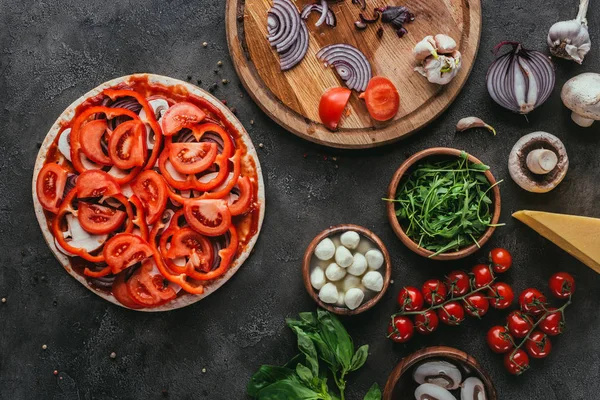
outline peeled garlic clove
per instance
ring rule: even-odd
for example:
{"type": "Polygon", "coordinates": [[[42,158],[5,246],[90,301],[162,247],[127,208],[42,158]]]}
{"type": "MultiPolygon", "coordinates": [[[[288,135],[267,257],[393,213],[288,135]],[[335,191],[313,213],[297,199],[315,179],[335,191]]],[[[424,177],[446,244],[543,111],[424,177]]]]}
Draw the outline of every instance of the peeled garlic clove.
{"type": "Polygon", "coordinates": [[[479,379],[475,377],[469,377],[463,382],[461,392],[461,400],[485,400],[487,399],[483,382],[479,379]]]}
{"type": "Polygon", "coordinates": [[[355,276],[361,276],[366,270],[368,265],[367,263],[367,259],[360,253],[356,253],[353,258],[353,261],[351,265],[347,268],[347,272],[355,276]]]}
{"type": "Polygon", "coordinates": [[[335,251],[335,260],[338,265],[343,268],[346,268],[352,264],[354,259],[352,254],[351,253],[346,247],[342,246],[339,246],[335,251]]]}
{"type": "Polygon", "coordinates": [[[333,304],[337,302],[338,300],[338,291],[336,286],[332,283],[327,283],[320,289],[319,294],[319,299],[325,303],[329,304],[333,304]]]}
{"type": "Polygon", "coordinates": [[[379,250],[373,249],[368,251],[365,255],[365,256],[369,269],[376,270],[380,268],[383,264],[384,263],[384,259],[383,255],[379,250]]]}
{"type": "Polygon", "coordinates": [[[322,268],[317,266],[313,270],[310,275],[310,280],[312,285],[316,290],[320,290],[326,283],[325,274],[322,268]]]}
{"type": "Polygon", "coordinates": [[[330,263],[325,272],[326,277],[331,281],[338,281],[342,279],[346,276],[346,270],[335,263],[330,263]]]}
{"type": "Polygon", "coordinates": [[[469,129],[476,128],[485,128],[491,131],[496,136],[496,132],[494,128],[486,123],[482,120],[476,117],[467,117],[462,119],[458,122],[456,127],[456,131],[461,132],[469,129]]]}
{"type": "Polygon", "coordinates": [[[361,289],[357,288],[350,288],[345,294],[344,300],[345,304],[349,309],[353,310],[359,307],[364,299],[364,293],[361,289]]]}
{"type": "Polygon", "coordinates": [[[384,284],[382,275],[376,271],[369,271],[363,276],[362,281],[363,285],[368,289],[379,293],[382,289],[384,284]]]}
{"type": "Polygon", "coordinates": [[[426,383],[430,383],[446,389],[451,390],[458,388],[462,380],[462,375],[456,366],[446,361],[433,361],[429,362],[426,362],[418,366],[413,373],[413,378],[416,382],[421,384],[426,383]]]}
{"type": "Polygon", "coordinates": [[[441,387],[428,383],[424,383],[418,387],[415,391],[415,400],[456,400],[456,398],[447,390],[441,387]]]}
{"type": "Polygon", "coordinates": [[[414,57],[419,61],[423,60],[430,56],[437,58],[436,43],[435,39],[431,36],[427,36],[414,46],[413,53],[414,57]]]}
{"type": "Polygon", "coordinates": [[[314,253],[317,258],[324,261],[330,260],[334,256],[336,249],[334,244],[332,240],[328,238],[324,238],[316,247],[314,253]]]}
{"type": "Polygon", "coordinates": [[[456,50],[457,44],[454,39],[447,35],[443,34],[438,34],[434,37],[438,53],[443,54],[451,53],[456,50]]]}
{"type": "Polygon", "coordinates": [[[343,233],[340,237],[340,242],[341,240],[342,245],[349,249],[356,249],[360,241],[360,237],[358,233],[353,231],[348,231],[343,233]]]}

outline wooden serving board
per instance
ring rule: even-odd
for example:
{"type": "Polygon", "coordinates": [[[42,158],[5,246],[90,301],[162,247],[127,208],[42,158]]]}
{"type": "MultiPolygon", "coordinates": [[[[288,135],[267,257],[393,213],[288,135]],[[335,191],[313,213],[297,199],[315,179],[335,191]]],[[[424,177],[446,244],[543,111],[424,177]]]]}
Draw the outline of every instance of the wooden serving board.
{"type": "MultiPolygon", "coordinates": [[[[267,13],[272,5],[272,0],[226,0],[226,23],[228,44],[235,68],[244,86],[264,112],[286,129],[305,139],[328,146],[342,148],[365,148],[378,146],[401,139],[427,125],[444,111],[455,98],[467,79],[473,65],[479,45],[481,29],[481,0],[407,0],[403,1],[367,0],[367,10],[363,11],[349,0],[330,1],[330,5],[337,18],[337,26],[332,28],[324,24],[320,27],[313,26],[320,15],[313,12],[307,21],[309,33],[309,48],[302,62],[289,71],[281,72],[279,68],[279,57],[267,40],[267,13]],[[349,114],[343,118],[338,132],[330,132],[321,124],[318,113],[319,98],[327,88],[344,85],[333,69],[325,67],[315,56],[320,48],[333,43],[345,43],[353,45],[363,52],[371,64],[373,75],[381,75],[391,79],[398,89],[401,99],[400,110],[394,119],[385,123],[378,123],[370,118],[363,101],[354,93],[348,105],[349,114]],[[425,37],[439,33],[448,34],[457,41],[462,57],[462,69],[450,84],[442,86],[432,84],[414,70],[416,64],[412,54],[413,46],[425,37]],[[379,22],[368,25],[367,29],[359,31],[353,26],[361,11],[369,18],[373,16],[373,7],[383,7],[390,4],[406,5],[416,16],[415,21],[406,25],[409,34],[400,39],[391,25],[379,22]],[[383,38],[378,38],[376,32],[381,25],[384,30],[383,38]]],[[[315,0],[293,0],[299,10],[315,0]]]]}

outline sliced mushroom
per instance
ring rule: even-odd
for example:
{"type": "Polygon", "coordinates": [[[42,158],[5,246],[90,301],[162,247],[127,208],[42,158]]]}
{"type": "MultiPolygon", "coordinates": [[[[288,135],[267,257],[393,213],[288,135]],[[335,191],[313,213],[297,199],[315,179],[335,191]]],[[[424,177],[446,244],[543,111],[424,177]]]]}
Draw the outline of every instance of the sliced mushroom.
{"type": "Polygon", "coordinates": [[[543,193],[548,192],[555,188],[564,178],[567,172],[569,166],[569,162],[566,149],[561,141],[556,137],[550,133],[538,131],[524,136],[516,142],[509,156],[508,162],[508,166],[511,177],[520,187],[530,192],[539,193],[543,193]]]}
{"type": "Polygon", "coordinates": [[[461,400],[485,400],[487,399],[484,385],[482,381],[476,377],[469,377],[463,382],[461,392],[461,400]]]}
{"type": "MultiPolygon", "coordinates": [[[[82,228],[76,216],[69,214],[66,217],[67,227],[67,231],[63,232],[65,238],[72,247],[85,249],[88,252],[92,252],[100,248],[105,242],[108,236],[107,234],[99,235],[94,235],[89,233],[82,228]]],[[[60,251],[69,256],[74,256],[59,245],[55,239],[55,243],[60,251]]]]}
{"type": "Polygon", "coordinates": [[[583,73],[572,78],[566,82],[561,91],[561,98],[565,106],[572,111],[571,117],[575,123],[583,127],[588,127],[592,125],[595,120],[600,120],[600,74],[596,73],[583,73]]]}
{"type": "MultiPolygon", "coordinates": [[[[155,115],[157,121],[160,121],[165,112],[169,109],[169,105],[167,101],[159,98],[159,99],[148,100],[149,105],[153,108],[155,115]]],[[[147,116],[144,109],[142,109],[139,114],[140,119],[146,124],[146,128],[147,136],[146,134],[147,148],[151,151],[154,147],[155,141],[155,136],[152,131],[148,122],[147,116]]]]}
{"type": "Polygon", "coordinates": [[[415,391],[415,399],[418,400],[457,400],[448,390],[436,385],[429,383],[425,383],[417,387],[415,391]]]}
{"type": "Polygon", "coordinates": [[[60,134],[57,145],[60,152],[68,161],[71,161],[71,155],[70,136],[71,128],[67,128],[60,134]]]}
{"type": "Polygon", "coordinates": [[[418,366],[413,373],[413,377],[416,382],[421,384],[426,383],[431,383],[446,389],[451,390],[458,388],[462,380],[462,374],[456,366],[446,361],[432,361],[430,362],[426,362],[418,366]]]}

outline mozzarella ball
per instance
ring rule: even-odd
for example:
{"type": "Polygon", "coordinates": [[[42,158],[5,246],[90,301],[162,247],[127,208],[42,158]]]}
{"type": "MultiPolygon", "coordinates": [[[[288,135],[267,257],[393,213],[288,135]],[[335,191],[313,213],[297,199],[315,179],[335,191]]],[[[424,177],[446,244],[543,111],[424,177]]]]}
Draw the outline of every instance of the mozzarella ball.
{"type": "Polygon", "coordinates": [[[349,249],[356,249],[360,241],[360,237],[358,233],[353,231],[347,231],[342,234],[340,238],[342,245],[349,249]]]}
{"type": "Polygon", "coordinates": [[[383,277],[379,272],[375,271],[368,271],[362,279],[362,282],[365,287],[373,291],[380,292],[383,287],[383,277]]]}
{"type": "Polygon", "coordinates": [[[325,284],[326,283],[325,274],[322,268],[317,266],[313,270],[310,275],[310,280],[312,285],[316,290],[320,290],[325,284]]]}
{"type": "Polygon", "coordinates": [[[314,253],[317,258],[324,261],[329,260],[334,256],[336,250],[333,241],[328,238],[324,238],[316,247],[314,253]]]}
{"type": "Polygon", "coordinates": [[[359,277],[349,274],[344,278],[343,283],[343,289],[344,291],[348,291],[350,289],[359,287],[361,284],[361,280],[359,277]]]}
{"type": "Polygon", "coordinates": [[[344,301],[346,305],[349,309],[353,310],[360,306],[364,298],[364,293],[361,289],[357,288],[352,288],[347,291],[345,295],[344,301]]]}
{"type": "Polygon", "coordinates": [[[365,255],[369,268],[375,270],[379,269],[383,264],[384,262],[384,258],[382,254],[379,250],[373,249],[368,251],[365,255]]]}
{"type": "Polygon", "coordinates": [[[353,258],[353,262],[352,263],[347,269],[348,273],[356,276],[360,276],[366,271],[367,267],[367,260],[365,256],[360,253],[356,253],[353,258]]]}
{"type": "Polygon", "coordinates": [[[337,264],[341,267],[345,268],[349,266],[353,263],[353,257],[351,253],[347,248],[343,246],[339,246],[335,251],[335,260],[337,264]]]}
{"type": "Polygon", "coordinates": [[[336,303],[338,299],[338,291],[336,287],[333,283],[327,283],[320,289],[319,294],[319,299],[325,303],[332,304],[336,303]]]}
{"type": "Polygon", "coordinates": [[[343,291],[339,291],[338,289],[338,298],[336,304],[338,306],[343,307],[345,304],[345,294],[343,291]]]}
{"type": "Polygon", "coordinates": [[[338,281],[342,279],[346,276],[346,269],[342,268],[335,263],[330,263],[325,272],[326,277],[331,281],[338,281]]]}

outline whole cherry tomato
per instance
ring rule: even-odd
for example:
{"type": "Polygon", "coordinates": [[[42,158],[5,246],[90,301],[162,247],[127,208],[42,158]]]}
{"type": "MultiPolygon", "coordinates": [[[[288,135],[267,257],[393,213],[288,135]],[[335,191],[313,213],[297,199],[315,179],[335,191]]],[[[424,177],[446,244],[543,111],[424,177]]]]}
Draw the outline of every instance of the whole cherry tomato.
{"type": "Polygon", "coordinates": [[[480,288],[489,284],[493,281],[494,277],[493,273],[488,265],[483,264],[479,264],[475,266],[471,270],[473,277],[474,288],[480,288]]]}
{"type": "Polygon", "coordinates": [[[552,294],[556,297],[560,299],[565,299],[571,296],[575,290],[575,280],[572,275],[565,272],[560,272],[555,274],[550,278],[549,282],[549,286],[552,294]]]}
{"type": "Polygon", "coordinates": [[[512,303],[514,299],[514,293],[510,285],[502,282],[498,282],[493,284],[490,288],[488,292],[490,298],[490,302],[491,306],[497,309],[505,309],[509,307],[512,303]]]}
{"type": "Polygon", "coordinates": [[[471,316],[479,318],[486,314],[489,309],[489,302],[487,298],[483,294],[479,293],[473,293],[464,298],[465,308],[466,313],[471,316]]]}
{"type": "Polygon", "coordinates": [[[504,365],[506,370],[510,373],[514,375],[520,375],[529,368],[529,358],[526,352],[521,349],[517,349],[513,354],[513,352],[505,354],[504,359],[504,365]]]}
{"type": "Polygon", "coordinates": [[[542,332],[550,336],[555,336],[563,332],[564,326],[564,322],[562,317],[562,313],[555,308],[548,308],[548,313],[543,317],[538,326],[542,332]]]}
{"type": "Polygon", "coordinates": [[[438,310],[438,316],[440,320],[444,323],[448,325],[456,326],[460,324],[464,320],[465,316],[465,312],[463,307],[456,301],[452,301],[445,304],[438,310]]]}
{"type": "Polygon", "coordinates": [[[489,258],[492,267],[494,272],[499,273],[503,273],[507,271],[511,268],[512,264],[512,257],[510,253],[506,249],[500,248],[495,248],[490,251],[489,258]]]}
{"type": "Polygon", "coordinates": [[[430,334],[436,330],[439,324],[439,318],[434,310],[427,310],[420,314],[415,315],[415,320],[414,324],[415,326],[415,330],[422,335],[426,335],[430,334]]]}
{"type": "Polygon", "coordinates": [[[527,313],[532,315],[537,316],[543,313],[545,308],[546,301],[546,297],[538,290],[534,288],[529,288],[522,291],[519,297],[519,302],[521,310],[527,313]]]}
{"type": "Polygon", "coordinates": [[[424,297],[425,302],[436,305],[442,303],[445,299],[447,295],[447,291],[446,287],[442,281],[436,279],[432,279],[425,282],[422,287],[422,293],[424,297]]]}
{"type": "Polygon", "coordinates": [[[493,352],[500,354],[505,353],[513,348],[513,339],[506,327],[502,326],[493,326],[488,332],[486,337],[488,345],[493,352]]]}
{"type": "Polygon", "coordinates": [[[537,358],[544,358],[550,354],[552,347],[550,339],[547,335],[542,332],[538,331],[533,331],[525,343],[525,348],[530,357],[537,358]]]}
{"type": "Polygon", "coordinates": [[[400,343],[406,342],[412,338],[414,334],[414,325],[411,319],[405,316],[396,316],[393,320],[393,326],[391,320],[388,329],[388,337],[395,342],[400,343]]]}
{"type": "Polygon", "coordinates": [[[465,295],[469,292],[470,288],[470,280],[468,274],[464,271],[457,270],[449,273],[446,279],[446,285],[448,289],[449,293],[456,297],[465,295]]]}
{"type": "Polygon", "coordinates": [[[401,310],[408,311],[419,311],[423,309],[424,300],[422,294],[418,288],[408,286],[410,287],[403,287],[400,291],[397,300],[401,310]]]}
{"type": "Polygon", "coordinates": [[[512,336],[518,338],[522,338],[526,336],[531,330],[533,326],[533,322],[531,317],[521,311],[517,310],[510,313],[507,318],[507,325],[508,329],[512,336]]]}

